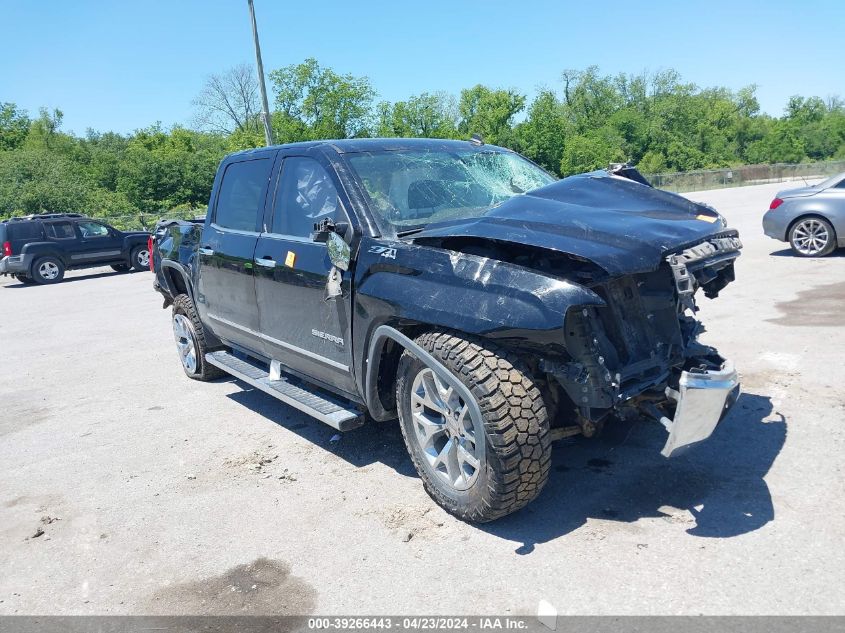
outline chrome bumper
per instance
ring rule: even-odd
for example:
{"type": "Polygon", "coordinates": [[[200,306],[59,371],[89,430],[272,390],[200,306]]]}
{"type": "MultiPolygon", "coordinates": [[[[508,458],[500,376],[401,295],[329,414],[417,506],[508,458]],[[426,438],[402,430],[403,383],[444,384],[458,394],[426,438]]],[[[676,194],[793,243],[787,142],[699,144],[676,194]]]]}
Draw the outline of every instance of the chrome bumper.
{"type": "Polygon", "coordinates": [[[727,359],[719,370],[696,372],[683,371],[680,377],[678,390],[666,388],[666,397],[677,402],[674,419],[659,415],[658,420],[669,430],[669,437],[661,452],[665,457],[672,457],[686,447],[706,439],[710,436],[719,422],[739,397],[740,387],[738,376],[732,362],[727,359]]]}
{"type": "Polygon", "coordinates": [[[0,258],[0,274],[18,274],[27,272],[29,269],[29,265],[31,262],[31,256],[19,255],[15,256],[7,256],[0,258]]]}

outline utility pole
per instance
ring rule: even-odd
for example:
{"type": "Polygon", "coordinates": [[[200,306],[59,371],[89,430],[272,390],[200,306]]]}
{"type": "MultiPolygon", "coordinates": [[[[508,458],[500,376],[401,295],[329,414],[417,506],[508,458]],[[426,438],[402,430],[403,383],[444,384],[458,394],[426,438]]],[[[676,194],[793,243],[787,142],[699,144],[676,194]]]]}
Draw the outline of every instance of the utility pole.
{"type": "Polygon", "coordinates": [[[247,0],[249,9],[252,27],[255,50],[258,79],[259,86],[262,102],[262,118],[264,127],[266,144],[268,146],[273,145],[273,139],[266,88],[257,27],[253,3],[253,0],[247,0]]]}

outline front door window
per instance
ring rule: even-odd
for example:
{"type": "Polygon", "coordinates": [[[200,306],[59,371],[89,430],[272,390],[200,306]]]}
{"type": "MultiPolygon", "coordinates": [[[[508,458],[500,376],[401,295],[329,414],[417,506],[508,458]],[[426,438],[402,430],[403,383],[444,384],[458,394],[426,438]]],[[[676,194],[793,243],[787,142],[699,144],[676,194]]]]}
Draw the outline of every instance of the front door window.
{"type": "Polygon", "coordinates": [[[303,157],[290,157],[285,160],[276,194],[273,219],[272,233],[305,238],[309,238],[314,229],[314,224],[326,219],[336,219],[339,202],[337,190],[325,168],[314,159],[303,157]]]}
{"type": "Polygon", "coordinates": [[[85,222],[79,222],[78,225],[83,239],[108,237],[110,233],[108,227],[98,222],[89,221],[85,222]]]}

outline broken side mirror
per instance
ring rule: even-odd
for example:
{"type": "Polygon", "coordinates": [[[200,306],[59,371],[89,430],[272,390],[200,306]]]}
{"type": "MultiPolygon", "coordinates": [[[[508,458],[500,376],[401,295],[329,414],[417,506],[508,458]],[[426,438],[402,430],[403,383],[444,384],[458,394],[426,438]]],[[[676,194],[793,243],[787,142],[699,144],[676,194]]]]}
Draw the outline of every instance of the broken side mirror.
{"type": "Polygon", "coordinates": [[[331,218],[325,218],[320,222],[314,224],[314,231],[312,238],[314,242],[321,242],[327,244],[329,257],[333,266],[341,270],[348,270],[351,257],[350,247],[343,236],[347,233],[349,226],[346,222],[336,223],[331,218]]]}
{"type": "Polygon", "coordinates": [[[329,233],[326,241],[328,249],[329,258],[333,266],[343,271],[348,270],[351,257],[350,247],[342,237],[336,232],[329,233]]]}
{"type": "Polygon", "coordinates": [[[329,235],[333,233],[345,236],[349,227],[348,223],[344,222],[335,223],[331,218],[326,218],[317,223],[314,223],[313,227],[312,240],[315,242],[325,243],[328,239],[329,235]]]}
{"type": "Polygon", "coordinates": [[[342,296],[342,271],[348,270],[351,257],[350,248],[346,241],[336,232],[332,231],[327,236],[326,240],[329,258],[332,266],[327,278],[325,299],[328,300],[337,297],[342,296]]]}

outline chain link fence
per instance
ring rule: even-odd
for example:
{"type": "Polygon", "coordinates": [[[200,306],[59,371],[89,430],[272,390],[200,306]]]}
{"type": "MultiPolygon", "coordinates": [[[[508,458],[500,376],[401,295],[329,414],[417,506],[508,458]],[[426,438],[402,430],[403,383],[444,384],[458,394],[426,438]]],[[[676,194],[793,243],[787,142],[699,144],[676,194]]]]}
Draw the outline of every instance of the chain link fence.
{"type": "Polygon", "coordinates": [[[205,208],[191,210],[179,209],[170,211],[166,210],[162,210],[157,213],[139,213],[128,215],[106,216],[101,216],[94,213],[90,214],[90,217],[100,219],[117,228],[125,231],[138,230],[151,231],[160,219],[176,219],[189,220],[197,218],[205,219],[206,212],[205,208]]]}
{"type": "Polygon", "coordinates": [[[780,182],[799,181],[823,178],[838,173],[845,172],[845,160],[809,163],[789,164],[749,165],[729,168],[673,173],[651,174],[645,176],[655,187],[674,192],[685,192],[780,182]]]}

